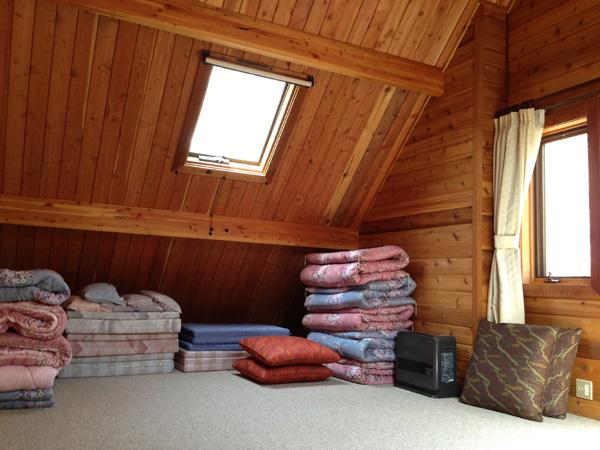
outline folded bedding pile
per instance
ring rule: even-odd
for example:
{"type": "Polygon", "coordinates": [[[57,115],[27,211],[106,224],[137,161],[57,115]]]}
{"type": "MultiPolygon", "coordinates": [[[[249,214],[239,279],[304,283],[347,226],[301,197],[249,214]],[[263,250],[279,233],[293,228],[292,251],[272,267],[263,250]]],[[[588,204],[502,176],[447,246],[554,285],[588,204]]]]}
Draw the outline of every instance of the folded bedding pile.
{"type": "Polygon", "coordinates": [[[257,324],[210,324],[184,323],[182,327],[179,339],[179,351],[175,358],[175,367],[182,372],[214,371],[231,370],[233,363],[248,356],[248,353],[239,345],[242,339],[259,336],[290,336],[290,331],[285,328],[271,325],[257,324]]]}
{"type": "Polygon", "coordinates": [[[61,305],[70,295],[69,287],[60,275],[50,270],[15,271],[7,269],[0,269],[0,409],[46,408],[54,405],[53,385],[59,371],[68,364],[72,356],[72,350],[68,341],[62,336],[67,324],[67,316],[61,305]]]}
{"type": "Polygon", "coordinates": [[[391,245],[375,248],[329,253],[315,253],[307,255],[306,260],[308,264],[301,273],[300,279],[307,287],[305,305],[308,311],[302,323],[310,332],[307,338],[326,346],[340,354],[344,359],[327,365],[335,377],[362,384],[393,384],[393,371],[395,358],[394,341],[398,333],[412,330],[412,319],[415,314],[416,302],[411,296],[417,285],[404,268],[408,265],[409,257],[401,247],[391,245]]]}
{"type": "Polygon", "coordinates": [[[142,291],[138,294],[131,294],[121,297],[114,286],[107,283],[94,283],[83,288],[80,296],[73,296],[65,303],[69,320],[66,330],[68,339],[72,346],[74,357],[70,365],[58,376],[65,378],[134,375],[168,373],[174,369],[174,356],[178,349],[178,333],[181,327],[181,309],[175,300],[165,295],[151,291],[142,291]]]}

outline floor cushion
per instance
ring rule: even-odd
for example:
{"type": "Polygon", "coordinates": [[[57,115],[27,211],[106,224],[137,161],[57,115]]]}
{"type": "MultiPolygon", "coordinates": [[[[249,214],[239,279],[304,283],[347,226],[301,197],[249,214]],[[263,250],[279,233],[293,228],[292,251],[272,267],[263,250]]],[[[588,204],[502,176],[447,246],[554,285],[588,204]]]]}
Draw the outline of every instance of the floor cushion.
{"type": "Polygon", "coordinates": [[[571,329],[559,328],[556,342],[552,354],[545,384],[543,399],[543,415],[556,418],[565,418],[567,414],[571,375],[575,361],[579,342],[581,337],[582,329],[571,329]]]}
{"type": "Polygon", "coordinates": [[[341,358],[336,352],[321,344],[304,338],[292,336],[262,336],[242,339],[240,342],[241,347],[258,360],[264,364],[271,366],[278,366],[304,364],[321,364],[337,362],[341,358]]]}
{"type": "Polygon", "coordinates": [[[261,384],[279,384],[286,383],[320,381],[327,379],[332,374],[331,370],[324,366],[320,365],[293,365],[277,367],[269,367],[252,358],[246,358],[234,362],[232,366],[245,376],[261,384]]]}
{"type": "Polygon", "coordinates": [[[480,324],[476,344],[468,368],[462,394],[460,400],[464,403],[509,414],[536,421],[542,421],[542,407],[544,387],[552,353],[557,337],[557,329],[553,327],[517,324],[496,324],[482,320],[480,324]]]}

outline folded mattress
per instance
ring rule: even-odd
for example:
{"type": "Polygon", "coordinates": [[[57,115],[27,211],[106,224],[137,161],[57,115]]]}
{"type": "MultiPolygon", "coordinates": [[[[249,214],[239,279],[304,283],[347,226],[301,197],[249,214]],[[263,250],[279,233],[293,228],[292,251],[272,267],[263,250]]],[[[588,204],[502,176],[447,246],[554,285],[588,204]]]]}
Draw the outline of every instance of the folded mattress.
{"type": "Polygon", "coordinates": [[[72,349],[70,343],[62,336],[57,337],[50,340],[42,340],[25,337],[13,332],[0,333],[0,366],[50,366],[56,368],[61,368],[68,364],[72,356],[72,349]]]}
{"type": "Polygon", "coordinates": [[[406,330],[412,328],[413,322],[407,318],[413,315],[413,311],[411,310],[404,313],[376,316],[369,316],[361,314],[309,314],[305,315],[302,321],[303,326],[310,330],[341,332],[352,331],[370,331],[374,330],[395,331],[406,330]]]}
{"type": "Polygon", "coordinates": [[[206,344],[195,344],[179,339],[179,346],[185,350],[193,351],[197,352],[212,351],[240,351],[242,350],[241,346],[237,343],[228,343],[206,344]]]}
{"type": "Polygon", "coordinates": [[[233,363],[246,357],[230,357],[218,358],[188,359],[184,359],[176,357],[175,360],[175,367],[182,372],[192,372],[215,371],[233,370],[233,363]]]}
{"type": "Polygon", "coordinates": [[[0,410],[36,408],[45,408],[54,406],[54,396],[52,388],[48,389],[21,390],[6,392],[0,392],[0,410]]]}
{"type": "Polygon", "coordinates": [[[16,271],[8,269],[0,269],[0,302],[32,301],[52,305],[61,305],[70,295],[70,291],[69,287],[61,276],[56,272],[49,270],[38,270],[16,271]]]}
{"type": "Polygon", "coordinates": [[[54,382],[59,370],[53,367],[45,366],[33,366],[29,367],[23,366],[0,366],[0,392],[6,392],[22,390],[48,389],[53,387],[54,382]]]}
{"type": "Polygon", "coordinates": [[[342,264],[314,265],[308,265],[300,272],[300,279],[305,285],[309,286],[327,288],[335,288],[353,286],[360,286],[375,281],[384,281],[396,279],[408,276],[408,273],[402,270],[407,264],[406,260],[395,260],[391,260],[368,262],[354,262],[342,264]]]}
{"type": "Polygon", "coordinates": [[[289,330],[285,328],[277,326],[260,324],[205,324],[183,323],[181,329],[181,339],[192,344],[225,344],[238,343],[240,339],[256,336],[288,336],[291,334],[289,330]]]}
{"type": "Polygon", "coordinates": [[[184,358],[189,360],[196,359],[226,358],[229,357],[248,357],[249,355],[245,350],[237,351],[190,351],[180,348],[180,349],[176,356],[180,358],[184,358]]]}
{"type": "Polygon", "coordinates": [[[102,342],[90,341],[72,342],[73,354],[76,357],[129,355],[136,354],[176,353],[179,349],[179,343],[175,337],[170,339],[141,340],[123,341],[106,341],[102,342]]]}
{"type": "Polygon", "coordinates": [[[72,359],[70,365],[77,364],[102,363],[121,362],[147,361],[166,360],[174,360],[175,354],[173,353],[152,353],[148,354],[121,355],[107,356],[77,357],[72,359]]]}
{"type": "Polygon", "coordinates": [[[342,338],[324,333],[312,332],[308,334],[308,339],[332,349],[345,358],[363,362],[394,362],[396,358],[394,350],[394,341],[392,340],[367,338],[358,340],[342,338]]]}
{"type": "Polygon", "coordinates": [[[321,265],[330,264],[338,264],[352,262],[365,262],[382,261],[390,259],[402,260],[406,265],[409,261],[408,255],[404,249],[395,245],[388,245],[373,248],[352,250],[335,252],[317,253],[313,253],[306,255],[305,259],[310,264],[317,264],[321,265]]]}
{"type": "Polygon", "coordinates": [[[148,374],[160,374],[173,372],[174,366],[174,360],[149,360],[147,361],[115,362],[83,363],[69,365],[60,373],[59,378],[101,377],[110,376],[143,375],[148,374]]]}
{"type": "Polygon", "coordinates": [[[67,321],[67,317],[63,308],[57,305],[47,305],[39,303],[29,302],[17,302],[13,303],[0,303],[0,333],[4,333],[9,330],[13,329],[21,336],[42,340],[50,340],[62,335],[65,329],[67,321]]]}
{"type": "Polygon", "coordinates": [[[371,385],[375,385],[394,384],[394,379],[393,374],[386,370],[386,374],[378,374],[370,372],[359,366],[332,363],[330,364],[324,364],[333,372],[333,376],[342,379],[356,383],[371,385]]]}
{"type": "Polygon", "coordinates": [[[180,319],[180,314],[176,312],[111,312],[83,311],[67,311],[67,315],[69,319],[92,319],[115,320],[138,320],[161,319],[180,319]]]}
{"type": "Polygon", "coordinates": [[[71,333],[66,336],[70,342],[74,342],[78,341],[82,342],[87,341],[99,342],[114,341],[126,341],[145,340],[168,339],[178,339],[178,333],[155,333],[133,334],[81,334],[71,333]]]}
{"type": "Polygon", "coordinates": [[[69,318],[66,330],[68,334],[133,334],[156,333],[179,333],[181,326],[181,319],[153,319],[137,320],[117,319],[69,318]]]}

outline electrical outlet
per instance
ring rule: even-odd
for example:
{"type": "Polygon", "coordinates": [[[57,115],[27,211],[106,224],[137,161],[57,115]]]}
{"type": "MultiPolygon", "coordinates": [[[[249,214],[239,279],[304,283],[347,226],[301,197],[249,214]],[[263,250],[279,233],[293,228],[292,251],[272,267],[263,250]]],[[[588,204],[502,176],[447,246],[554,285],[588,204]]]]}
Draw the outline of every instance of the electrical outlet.
{"type": "Polygon", "coordinates": [[[580,379],[576,379],[576,397],[589,400],[593,400],[593,382],[588,380],[580,379]]]}

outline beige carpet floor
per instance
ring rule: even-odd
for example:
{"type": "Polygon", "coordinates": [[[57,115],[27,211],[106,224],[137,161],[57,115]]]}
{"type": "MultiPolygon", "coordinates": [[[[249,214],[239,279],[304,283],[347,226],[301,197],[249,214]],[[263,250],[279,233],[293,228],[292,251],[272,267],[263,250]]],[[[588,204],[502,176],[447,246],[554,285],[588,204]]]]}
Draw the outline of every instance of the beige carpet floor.
{"type": "Polygon", "coordinates": [[[266,387],[257,385],[230,372],[195,373],[187,374],[176,372],[166,375],[58,380],[55,387],[57,404],[53,409],[40,410],[0,411],[0,449],[270,449],[381,449],[553,449],[600,448],[600,422],[572,415],[565,420],[547,419],[541,424],[461,404],[455,399],[430,399],[398,388],[361,386],[334,379],[321,383],[266,387]]]}

